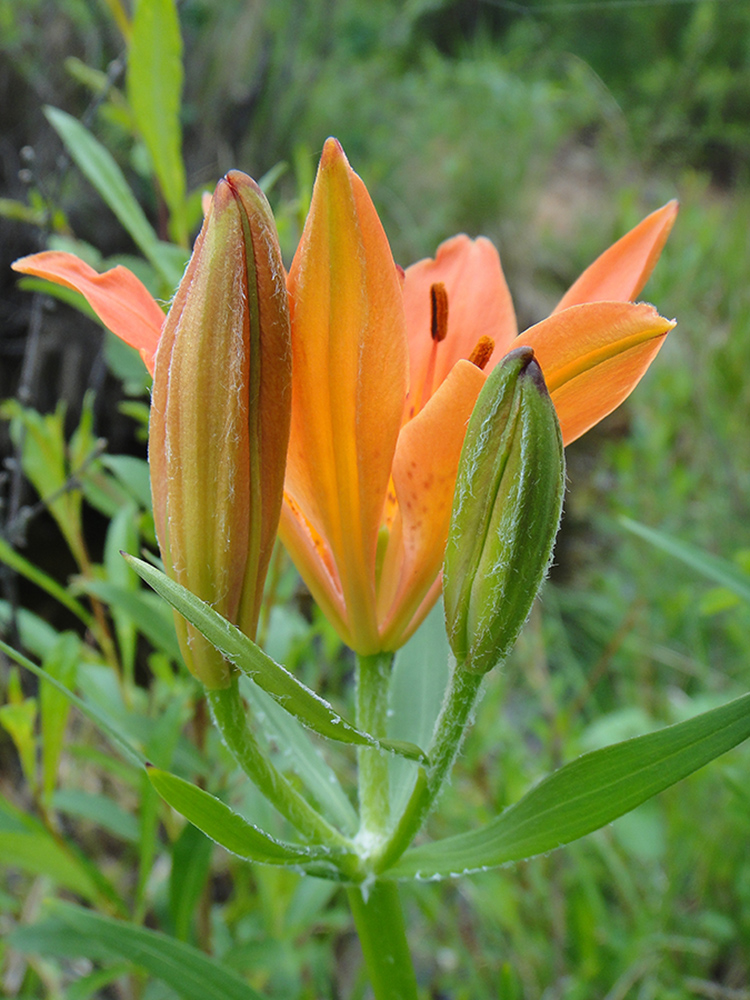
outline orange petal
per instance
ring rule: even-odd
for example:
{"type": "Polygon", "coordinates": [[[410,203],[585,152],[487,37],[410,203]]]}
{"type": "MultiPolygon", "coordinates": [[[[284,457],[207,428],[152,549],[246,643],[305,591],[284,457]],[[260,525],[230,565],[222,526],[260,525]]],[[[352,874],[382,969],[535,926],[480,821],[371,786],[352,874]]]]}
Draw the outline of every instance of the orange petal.
{"type": "Polygon", "coordinates": [[[329,138],[324,147],[307,222],[288,277],[292,323],[293,357],[292,426],[287,467],[286,491],[311,525],[326,541],[336,565],[357,651],[366,652],[378,649],[374,587],[377,535],[403,410],[408,363],[400,277],[381,224],[364,185],[350,167],[338,142],[329,138]]]}
{"type": "Polygon", "coordinates": [[[399,552],[387,551],[381,578],[382,600],[392,597],[386,606],[381,634],[385,650],[397,648],[404,640],[402,635],[407,626],[416,627],[415,614],[419,608],[425,615],[431,607],[423,602],[441,569],[448,532],[458,464],[469,418],[486,377],[480,369],[466,361],[459,361],[423,410],[401,430],[393,466],[393,477],[400,515],[399,552]]]}
{"type": "Polygon", "coordinates": [[[434,389],[446,378],[458,360],[468,358],[481,336],[491,337],[497,346],[487,369],[505,354],[517,332],[515,312],[497,251],[490,241],[481,237],[473,241],[463,233],[444,242],[439,246],[435,259],[424,259],[406,269],[404,284],[404,300],[410,356],[410,401],[422,398],[421,390],[432,349],[430,288],[435,283],[443,283],[448,294],[448,333],[437,349],[433,385],[434,389]]]}
{"type": "Polygon", "coordinates": [[[312,595],[315,602],[346,644],[353,646],[347,619],[347,610],[343,601],[336,568],[333,564],[331,553],[322,537],[317,534],[289,495],[285,495],[279,526],[279,537],[289,552],[294,554],[294,564],[312,595]]]}
{"type": "Polygon", "coordinates": [[[560,421],[565,445],[573,441],[617,407],[630,393],[641,378],[658,352],[668,332],[676,324],[665,319],[650,305],[618,302],[600,302],[574,306],[552,316],[518,336],[515,346],[528,345],[532,347],[543,372],[560,421]]]}
{"type": "Polygon", "coordinates": [[[428,591],[425,597],[416,611],[412,619],[400,634],[399,643],[404,644],[409,640],[428,615],[441,595],[443,584],[443,574],[441,570],[428,591]]]}
{"type": "Polygon", "coordinates": [[[149,371],[153,373],[154,357],[164,319],[164,313],[140,280],[128,269],[119,265],[101,274],[73,254],[59,251],[48,251],[21,258],[11,265],[14,270],[46,279],[81,293],[105,326],[127,343],[139,350],[149,371]]]}
{"type": "Polygon", "coordinates": [[[586,269],[563,297],[553,312],[558,312],[571,306],[587,302],[608,301],[634,301],[647,281],[658,260],[676,218],[679,206],[677,200],[673,200],[647,217],[633,229],[614,244],[586,269]]]}

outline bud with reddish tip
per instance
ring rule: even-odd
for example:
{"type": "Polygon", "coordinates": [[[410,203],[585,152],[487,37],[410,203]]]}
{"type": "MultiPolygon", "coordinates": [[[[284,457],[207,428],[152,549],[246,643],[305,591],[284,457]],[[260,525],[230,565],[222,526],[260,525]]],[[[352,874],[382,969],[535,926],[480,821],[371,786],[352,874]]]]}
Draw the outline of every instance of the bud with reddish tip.
{"type": "Polygon", "coordinates": [[[531,348],[520,347],[510,353],[490,374],[472,413],[462,451],[454,497],[451,525],[444,563],[444,599],[449,642],[459,665],[479,674],[487,671],[506,658],[525,620],[548,569],[561,514],[564,485],[564,456],[559,424],[542,375],[531,348]]]}
{"type": "MultiPolygon", "coordinates": [[[[256,183],[235,170],[218,183],[191,258],[164,325],[156,355],[150,424],[149,455],[156,530],[167,569],[172,577],[254,638],[264,581],[277,530],[282,499],[291,405],[291,358],[289,314],[284,271],[271,209],[256,183]]],[[[209,688],[224,688],[231,678],[228,664],[198,631],[175,615],[180,644],[189,669],[209,688]]]]}

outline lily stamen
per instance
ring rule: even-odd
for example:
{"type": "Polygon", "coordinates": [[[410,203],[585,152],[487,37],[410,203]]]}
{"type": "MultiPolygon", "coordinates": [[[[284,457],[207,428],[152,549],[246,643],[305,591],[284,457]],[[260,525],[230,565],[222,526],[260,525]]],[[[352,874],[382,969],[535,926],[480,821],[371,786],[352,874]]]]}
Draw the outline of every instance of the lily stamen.
{"type": "Polygon", "coordinates": [[[483,371],[491,357],[495,347],[495,342],[490,336],[482,336],[477,342],[468,359],[473,364],[483,371]]]}
{"type": "Polygon", "coordinates": [[[438,343],[445,339],[448,331],[448,295],[444,282],[437,282],[432,284],[430,289],[431,309],[431,335],[434,342],[438,343]]]}
{"type": "Polygon", "coordinates": [[[448,330],[448,296],[446,286],[442,281],[431,284],[430,291],[431,319],[430,329],[432,341],[432,346],[423,382],[418,406],[413,413],[419,412],[432,394],[436,363],[438,345],[446,338],[448,330]]]}

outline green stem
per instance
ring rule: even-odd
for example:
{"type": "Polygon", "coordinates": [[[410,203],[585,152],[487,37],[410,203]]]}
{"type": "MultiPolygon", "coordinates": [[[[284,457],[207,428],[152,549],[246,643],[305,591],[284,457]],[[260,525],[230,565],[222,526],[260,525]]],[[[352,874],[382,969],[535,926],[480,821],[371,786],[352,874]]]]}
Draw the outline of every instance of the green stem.
{"type": "Polygon", "coordinates": [[[357,877],[355,861],[356,856],[350,841],[331,825],[324,818],[293,786],[275,766],[261,747],[249,724],[252,717],[250,707],[244,705],[240,696],[237,678],[233,677],[229,688],[206,690],[206,696],[215,722],[227,746],[243,770],[270,802],[310,841],[324,844],[345,853],[336,860],[350,877],[357,877]],[[346,863],[347,854],[351,859],[351,863],[346,863]]]}
{"type": "Polygon", "coordinates": [[[403,814],[376,862],[375,867],[376,872],[383,872],[394,863],[409,846],[421,828],[455,762],[479,695],[484,675],[467,671],[462,664],[455,664],[447,694],[437,721],[430,751],[430,767],[426,770],[420,770],[413,790],[403,814]]]}
{"type": "MultiPolygon", "coordinates": [[[[378,748],[362,747],[358,751],[359,798],[361,823],[360,828],[360,839],[364,841],[363,847],[370,840],[378,843],[384,839],[389,827],[390,814],[388,756],[378,748]]],[[[385,737],[387,725],[388,689],[393,653],[379,653],[369,656],[357,656],[356,701],[357,728],[377,737],[385,737]]]]}
{"type": "Polygon", "coordinates": [[[361,944],[365,962],[376,1000],[417,1000],[417,987],[396,883],[376,881],[364,887],[353,887],[347,890],[354,921],[361,944]]]}

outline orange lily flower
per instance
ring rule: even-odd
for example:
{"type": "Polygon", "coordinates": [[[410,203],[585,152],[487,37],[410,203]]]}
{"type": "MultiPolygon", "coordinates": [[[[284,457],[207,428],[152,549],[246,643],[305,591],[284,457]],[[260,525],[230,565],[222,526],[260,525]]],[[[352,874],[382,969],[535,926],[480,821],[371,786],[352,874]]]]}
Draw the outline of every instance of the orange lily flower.
{"type": "Polygon", "coordinates": [[[617,406],[642,376],[672,325],[649,306],[631,304],[650,274],[674,220],[677,207],[674,202],[653,214],[597,261],[575,284],[552,317],[518,337],[512,304],[496,250],[488,240],[458,236],[440,246],[436,259],[417,263],[401,278],[369,195],[336,142],[330,139],[324,148],[308,219],[288,278],[293,348],[292,424],[280,534],[314,596],[347,643],[362,654],[398,648],[423,619],[437,597],[457,467],[467,421],[490,367],[521,342],[534,348],[556,406],[566,441],[572,441],[617,406]]]}
{"type": "MultiPolygon", "coordinates": [[[[421,261],[403,272],[394,264],[387,238],[366,189],[334,139],[324,147],[307,222],[287,280],[292,328],[292,419],[280,535],[314,597],[345,642],[362,655],[398,648],[413,633],[437,599],[457,468],[466,425],[487,373],[508,351],[521,344],[533,346],[560,418],[565,443],[572,441],[618,406],[642,377],[673,325],[649,305],[632,303],[648,279],[674,222],[678,205],[671,201],[616,243],[584,272],[550,317],[518,336],[514,311],[497,253],[489,240],[457,236],[441,245],[435,259],[421,261]]],[[[68,255],[46,253],[17,261],[14,268],[77,287],[104,319],[96,304],[107,298],[107,326],[139,349],[150,368],[161,325],[141,292],[94,271],[68,255]]]]}

